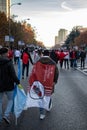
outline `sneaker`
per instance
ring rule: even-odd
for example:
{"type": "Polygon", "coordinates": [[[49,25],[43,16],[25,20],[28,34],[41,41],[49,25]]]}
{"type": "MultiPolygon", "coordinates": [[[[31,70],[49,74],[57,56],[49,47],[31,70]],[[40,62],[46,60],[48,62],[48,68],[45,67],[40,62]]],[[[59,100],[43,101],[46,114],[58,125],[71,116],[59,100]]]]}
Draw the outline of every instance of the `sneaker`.
{"type": "Polygon", "coordinates": [[[45,115],[44,114],[40,114],[40,118],[42,121],[45,117],[45,115]]]}
{"type": "Polygon", "coordinates": [[[7,119],[9,118],[4,116],[3,119],[7,124],[10,124],[11,123],[9,119],[7,119]]]}

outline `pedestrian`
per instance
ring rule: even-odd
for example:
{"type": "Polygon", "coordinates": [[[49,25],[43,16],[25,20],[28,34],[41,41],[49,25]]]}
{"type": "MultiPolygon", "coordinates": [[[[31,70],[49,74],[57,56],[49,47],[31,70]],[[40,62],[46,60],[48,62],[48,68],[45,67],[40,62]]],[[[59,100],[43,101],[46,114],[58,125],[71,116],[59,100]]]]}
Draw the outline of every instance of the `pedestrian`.
{"type": "Polygon", "coordinates": [[[8,51],[8,58],[13,61],[14,52],[13,51],[12,47],[10,47],[8,51]]]}
{"type": "Polygon", "coordinates": [[[64,58],[64,67],[65,67],[65,69],[67,68],[67,69],[69,69],[69,60],[70,60],[70,57],[69,57],[69,50],[66,50],[64,52],[65,55],[66,55],[64,58]],[[67,55],[66,54],[67,54],[67,55]]]}
{"type": "Polygon", "coordinates": [[[15,49],[14,54],[14,63],[17,64],[18,64],[19,58],[21,57],[21,53],[19,49],[17,49],[19,48],[15,49]]]}
{"type": "Polygon", "coordinates": [[[2,123],[2,119],[8,124],[10,124],[10,114],[12,109],[13,103],[13,99],[14,87],[14,83],[19,84],[20,84],[20,82],[16,75],[16,74],[13,64],[12,59],[11,61],[8,57],[8,48],[3,47],[3,48],[0,49],[0,123],[2,123]],[[4,115],[3,113],[3,109],[2,111],[3,105],[3,101],[4,93],[7,97],[8,101],[6,108],[4,112],[4,115]]]}
{"type": "Polygon", "coordinates": [[[75,48],[73,48],[70,52],[70,67],[75,69],[77,66],[77,59],[78,55],[77,57],[77,52],[75,48]]]}
{"type": "Polygon", "coordinates": [[[64,57],[68,54],[64,54],[64,50],[61,49],[60,53],[59,54],[59,59],[60,63],[59,61],[60,65],[61,70],[62,69],[64,61],[64,57]]]}
{"type": "MultiPolygon", "coordinates": [[[[49,56],[49,52],[48,50],[44,50],[43,56],[35,63],[33,67],[32,72],[29,78],[29,85],[32,86],[32,85],[35,81],[39,81],[44,87],[44,93],[45,99],[46,99],[50,98],[49,103],[49,111],[52,107],[52,101],[51,96],[54,92],[54,89],[55,85],[57,82],[59,74],[59,72],[56,64],[55,61],[52,60],[49,56]]],[[[44,98],[40,99],[42,100],[42,103],[40,107],[40,119],[44,119],[46,115],[46,110],[44,108],[44,98]]]]}
{"type": "Polygon", "coordinates": [[[21,57],[22,59],[22,79],[24,79],[24,75],[25,69],[26,67],[26,77],[28,77],[29,69],[29,60],[33,66],[33,62],[30,54],[28,50],[28,47],[26,47],[23,52],[21,57]]]}
{"type": "Polygon", "coordinates": [[[39,60],[42,54],[42,50],[39,50],[39,48],[36,52],[36,54],[34,58],[34,64],[39,60]]]}
{"type": "Polygon", "coordinates": [[[57,64],[59,59],[58,58],[58,57],[55,50],[51,50],[50,54],[50,58],[53,59],[56,63],[57,64]]]}
{"type": "Polygon", "coordinates": [[[83,48],[80,53],[81,66],[81,69],[84,69],[85,67],[85,62],[86,56],[86,52],[83,48]]]}

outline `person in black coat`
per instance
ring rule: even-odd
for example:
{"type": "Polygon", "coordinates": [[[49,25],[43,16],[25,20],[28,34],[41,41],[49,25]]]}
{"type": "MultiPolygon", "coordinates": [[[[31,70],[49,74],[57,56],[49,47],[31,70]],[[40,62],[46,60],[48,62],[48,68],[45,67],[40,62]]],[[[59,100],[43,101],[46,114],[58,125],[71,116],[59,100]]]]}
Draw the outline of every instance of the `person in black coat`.
{"type": "Polygon", "coordinates": [[[17,78],[15,70],[13,64],[11,60],[7,58],[8,54],[8,49],[4,47],[0,49],[0,124],[2,121],[2,117],[5,121],[5,122],[9,124],[10,123],[9,116],[12,109],[13,103],[13,95],[14,87],[14,83],[19,84],[20,84],[20,80],[17,78]],[[8,101],[6,109],[3,116],[2,115],[2,108],[3,102],[2,104],[4,93],[6,94],[8,101]]]}
{"type": "Polygon", "coordinates": [[[80,53],[81,65],[81,69],[84,69],[85,67],[85,65],[86,53],[84,49],[82,49],[80,53]]]}
{"type": "Polygon", "coordinates": [[[50,53],[50,58],[56,62],[57,65],[59,59],[58,58],[56,52],[55,54],[55,50],[52,50],[50,53]]]}

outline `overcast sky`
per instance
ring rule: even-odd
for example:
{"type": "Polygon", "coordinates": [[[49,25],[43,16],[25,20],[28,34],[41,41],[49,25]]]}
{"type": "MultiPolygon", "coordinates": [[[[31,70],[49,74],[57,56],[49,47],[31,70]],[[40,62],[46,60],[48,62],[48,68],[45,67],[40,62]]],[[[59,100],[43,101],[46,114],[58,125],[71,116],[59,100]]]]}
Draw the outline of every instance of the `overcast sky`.
{"type": "Polygon", "coordinates": [[[46,47],[47,46],[53,46],[55,42],[55,36],[58,35],[58,31],[60,28],[64,28],[70,31],[71,31],[74,26],[80,25],[84,27],[87,27],[87,0],[12,0],[12,3],[16,3],[20,2],[23,4],[21,5],[16,5],[11,7],[11,14],[19,15],[18,16],[16,19],[21,21],[22,20],[29,18],[31,19],[28,21],[26,21],[32,25],[30,26],[36,27],[37,36],[37,40],[43,41],[46,47]]]}

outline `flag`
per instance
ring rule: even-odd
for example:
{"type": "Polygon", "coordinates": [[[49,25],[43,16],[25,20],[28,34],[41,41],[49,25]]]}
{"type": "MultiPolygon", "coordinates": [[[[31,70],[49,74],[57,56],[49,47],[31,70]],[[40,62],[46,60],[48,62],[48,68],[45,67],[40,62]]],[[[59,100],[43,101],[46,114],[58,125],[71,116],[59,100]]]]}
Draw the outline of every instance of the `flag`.
{"type": "Polygon", "coordinates": [[[18,64],[18,77],[20,81],[21,75],[21,66],[20,59],[19,57],[18,64]]]}
{"type": "MultiPolygon", "coordinates": [[[[15,84],[14,96],[14,100],[13,109],[16,120],[16,126],[17,124],[17,119],[20,115],[21,113],[24,109],[24,108],[26,101],[26,97],[27,99],[26,94],[24,90],[22,85],[21,84],[17,85],[15,84]]],[[[20,80],[21,74],[21,69],[20,60],[19,58],[18,65],[18,77],[20,80]]]]}
{"type": "Polygon", "coordinates": [[[16,118],[18,118],[23,110],[24,110],[24,107],[26,102],[26,98],[27,98],[24,90],[22,86],[23,85],[17,85],[15,86],[14,99],[14,113],[16,118]]]}
{"type": "Polygon", "coordinates": [[[45,95],[49,95],[48,96],[52,94],[54,87],[54,79],[55,69],[55,65],[45,64],[42,63],[38,61],[39,62],[35,63],[31,72],[29,79],[29,84],[31,87],[34,81],[38,81],[44,86],[45,94],[45,95]]]}
{"type": "Polygon", "coordinates": [[[50,96],[45,96],[44,93],[44,88],[42,84],[38,81],[35,81],[32,85],[31,87],[28,87],[27,96],[25,105],[24,110],[29,109],[27,108],[34,107],[43,108],[47,110],[49,110],[49,108],[50,96]]]}
{"type": "Polygon", "coordinates": [[[42,84],[38,81],[37,81],[33,82],[33,83],[30,89],[29,93],[31,98],[36,99],[42,99],[44,96],[44,88],[42,84]]]}

